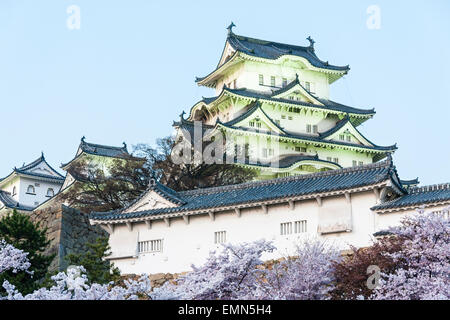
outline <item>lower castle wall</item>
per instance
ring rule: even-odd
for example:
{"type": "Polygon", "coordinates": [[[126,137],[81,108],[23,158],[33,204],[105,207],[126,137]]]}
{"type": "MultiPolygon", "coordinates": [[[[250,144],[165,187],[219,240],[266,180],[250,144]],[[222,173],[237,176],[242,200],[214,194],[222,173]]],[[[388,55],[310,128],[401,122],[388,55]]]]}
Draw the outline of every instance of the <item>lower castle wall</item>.
{"type": "Polygon", "coordinates": [[[31,213],[31,220],[35,222],[39,222],[41,227],[48,228],[46,238],[50,240],[50,244],[45,253],[48,254],[56,254],[56,255],[50,267],[50,271],[61,271],[66,269],[68,264],[64,257],[70,253],[78,254],[87,251],[86,243],[93,242],[99,237],[109,236],[106,232],[97,226],[89,225],[88,215],[77,210],[64,206],[58,207],[31,213]]]}

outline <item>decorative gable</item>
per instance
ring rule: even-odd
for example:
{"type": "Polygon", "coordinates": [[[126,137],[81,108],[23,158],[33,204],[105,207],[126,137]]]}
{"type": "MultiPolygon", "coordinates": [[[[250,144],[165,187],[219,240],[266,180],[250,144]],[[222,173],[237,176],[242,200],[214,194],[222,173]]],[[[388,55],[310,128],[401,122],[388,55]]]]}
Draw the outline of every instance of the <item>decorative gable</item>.
{"type": "Polygon", "coordinates": [[[165,209],[170,208],[177,207],[186,203],[181,199],[180,199],[175,191],[161,184],[154,179],[150,179],[149,188],[136,200],[127,207],[122,210],[122,213],[137,212],[158,209],[165,209]]]}
{"type": "Polygon", "coordinates": [[[376,146],[366,138],[354,127],[349,118],[344,118],[340,123],[338,122],[335,127],[331,129],[326,132],[320,133],[324,140],[334,141],[362,145],[372,147],[376,146]]]}
{"type": "Polygon", "coordinates": [[[133,212],[137,212],[151,210],[156,209],[176,207],[177,205],[167,200],[153,190],[150,190],[141,198],[135,203],[125,210],[124,213],[133,212]]]}
{"type": "Polygon", "coordinates": [[[268,131],[277,133],[278,134],[285,134],[281,127],[272,121],[267,115],[261,108],[259,102],[258,102],[246,112],[238,117],[231,121],[226,123],[228,125],[232,125],[238,127],[250,128],[251,129],[268,131]]]}

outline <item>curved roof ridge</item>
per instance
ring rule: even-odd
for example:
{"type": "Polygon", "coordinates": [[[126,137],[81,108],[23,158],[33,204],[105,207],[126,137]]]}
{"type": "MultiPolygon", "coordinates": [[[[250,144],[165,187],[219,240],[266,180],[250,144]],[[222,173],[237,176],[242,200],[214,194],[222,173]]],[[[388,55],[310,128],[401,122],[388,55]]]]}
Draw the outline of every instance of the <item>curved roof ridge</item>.
{"type": "MultiPolygon", "coordinates": [[[[368,149],[380,151],[392,151],[398,148],[396,143],[390,146],[379,146],[374,144],[371,146],[362,145],[340,141],[328,140],[324,140],[319,135],[318,137],[314,136],[298,134],[293,134],[289,133],[287,134],[277,134],[278,137],[311,141],[320,143],[333,144],[349,147],[368,149]]],[[[218,124],[230,129],[235,130],[240,130],[249,131],[246,127],[237,127],[225,124],[219,121],[218,124]]],[[[270,135],[274,135],[271,132],[267,131],[256,130],[252,130],[252,132],[270,135]]],[[[367,139],[370,143],[372,142],[367,139]]]]}
{"type": "MultiPolygon", "coordinates": [[[[262,92],[245,88],[234,89],[228,88],[224,88],[223,91],[228,91],[234,94],[241,95],[246,95],[256,99],[261,99],[278,102],[296,105],[301,105],[314,108],[331,110],[340,112],[344,113],[361,114],[371,114],[375,113],[374,109],[363,109],[352,107],[337,103],[333,104],[329,104],[326,102],[331,100],[319,98],[313,95],[317,100],[324,104],[324,106],[319,105],[302,101],[294,100],[279,98],[274,98],[273,95],[265,94],[262,92]]],[[[220,97],[220,93],[216,98],[220,97]]]]}
{"type": "Polygon", "coordinates": [[[450,190],[450,183],[441,183],[439,184],[435,184],[417,187],[412,187],[410,188],[410,192],[411,194],[415,194],[419,193],[435,191],[442,190],[450,190]]]}
{"type": "Polygon", "coordinates": [[[302,57],[306,59],[314,66],[320,68],[338,71],[344,71],[348,72],[350,70],[349,65],[341,66],[331,65],[326,61],[321,60],[316,54],[313,46],[305,46],[295,45],[266,40],[259,39],[236,34],[231,32],[227,38],[231,46],[237,51],[244,51],[244,53],[250,54],[269,59],[275,59],[283,55],[293,55],[302,57]],[[270,50],[261,50],[261,53],[257,53],[256,50],[243,42],[246,42],[260,46],[280,52],[282,53],[277,55],[271,55],[270,50]]]}
{"type": "Polygon", "coordinates": [[[283,182],[299,180],[306,179],[313,179],[321,177],[332,176],[351,173],[367,171],[372,169],[381,168],[387,168],[392,166],[392,163],[389,159],[384,161],[374,163],[361,166],[338,169],[308,174],[285,177],[281,178],[277,178],[260,181],[253,181],[237,184],[206,188],[200,188],[192,190],[176,192],[180,195],[192,195],[206,193],[216,193],[224,190],[235,189],[241,189],[245,188],[249,186],[257,186],[281,183],[283,182]]]}
{"type": "Polygon", "coordinates": [[[99,148],[109,149],[116,150],[122,150],[128,153],[127,146],[124,142],[122,147],[121,147],[106,145],[97,144],[93,143],[86,142],[83,137],[81,141],[80,146],[82,148],[88,146],[88,147],[99,148]]]}
{"type": "MultiPolygon", "coordinates": [[[[263,114],[270,122],[273,125],[281,131],[281,132],[286,133],[282,127],[273,121],[261,107],[261,103],[257,98],[257,100],[253,102],[248,105],[255,104],[252,106],[245,112],[236,118],[222,124],[226,125],[230,125],[232,126],[237,123],[245,119],[251,115],[258,110],[260,110],[263,114]]],[[[221,123],[219,120],[217,122],[221,123]]]]}
{"type": "Polygon", "coordinates": [[[349,122],[350,122],[350,118],[348,114],[346,114],[346,116],[342,119],[337,122],[336,125],[328,130],[321,133],[319,133],[319,136],[323,138],[327,137],[331,135],[336,132],[344,126],[349,122]]]}

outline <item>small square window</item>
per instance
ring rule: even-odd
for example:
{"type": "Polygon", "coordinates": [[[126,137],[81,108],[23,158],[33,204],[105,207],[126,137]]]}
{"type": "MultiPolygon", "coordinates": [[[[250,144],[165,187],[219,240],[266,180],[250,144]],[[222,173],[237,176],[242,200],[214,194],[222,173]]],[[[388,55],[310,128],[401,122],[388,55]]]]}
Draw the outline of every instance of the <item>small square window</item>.
{"type": "Polygon", "coordinates": [[[317,125],[313,125],[313,133],[318,133],[318,126],[317,125]]]}
{"type": "Polygon", "coordinates": [[[348,135],[346,137],[347,142],[351,142],[351,137],[352,136],[348,135]]]}
{"type": "Polygon", "coordinates": [[[352,162],[353,167],[356,167],[357,166],[357,162],[358,161],[354,160],[352,162]]]}
{"type": "Polygon", "coordinates": [[[338,164],[339,164],[339,159],[338,158],[334,158],[334,162],[338,164]]]}
{"type": "Polygon", "coordinates": [[[214,233],[214,243],[217,244],[222,244],[226,242],[226,231],[219,231],[214,233]]]}
{"type": "Polygon", "coordinates": [[[293,120],[293,117],[292,116],[288,116],[288,120],[293,120]]]}
{"type": "Polygon", "coordinates": [[[309,123],[308,125],[307,123],[306,128],[307,133],[311,133],[311,129],[312,127],[309,123]]]}
{"type": "Polygon", "coordinates": [[[359,161],[359,165],[361,166],[364,165],[363,161],[359,161]]]}

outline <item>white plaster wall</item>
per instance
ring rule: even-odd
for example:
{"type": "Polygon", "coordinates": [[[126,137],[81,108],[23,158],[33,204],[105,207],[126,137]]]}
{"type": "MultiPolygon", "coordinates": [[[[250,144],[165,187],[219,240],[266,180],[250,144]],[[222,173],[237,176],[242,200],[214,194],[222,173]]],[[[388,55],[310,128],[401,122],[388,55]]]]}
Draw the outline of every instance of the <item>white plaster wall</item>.
{"type": "Polygon", "coordinates": [[[46,195],[49,188],[53,188],[55,194],[57,194],[61,186],[61,184],[54,183],[50,182],[45,182],[38,179],[34,179],[22,177],[20,179],[20,187],[18,190],[19,197],[16,199],[20,204],[28,206],[36,206],[36,201],[40,204],[45,201],[49,199],[46,195]],[[35,189],[35,195],[27,194],[27,189],[29,185],[33,185],[35,189]],[[39,182],[39,186],[34,185],[39,182]]]}
{"type": "Polygon", "coordinates": [[[274,64],[257,62],[246,61],[240,65],[240,67],[228,72],[224,79],[218,82],[216,88],[216,94],[220,93],[224,82],[226,83],[230,82],[234,79],[237,79],[237,87],[240,88],[244,87],[249,89],[271,93],[272,90],[277,88],[270,87],[271,83],[271,76],[276,76],[275,85],[278,87],[282,87],[282,78],[286,78],[288,83],[293,81],[298,73],[300,81],[306,81],[314,83],[315,95],[321,98],[329,99],[329,86],[326,74],[320,72],[307,70],[301,62],[297,62],[273,63],[274,64]],[[259,74],[264,75],[264,86],[259,85],[259,74]]]}
{"type": "MultiPolygon", "coordinates": [[[[376,198],[373,191],[351,194],[351,220],[352,228],[351,232],[346,232],[323,235],[318,235],[317,231],[319,206],[316,200],[308,200],[296,202],[294,211],[290,209],[288,203],[269,206],[268,214],[264,213],[261,207],[256,208],[242,209],[240,218],[232,211],[216,214],[214,222],[208,215],[191,216],[188,224],[181,218],[171,219],[170,227],[163,221],[154,221],[150,230],[144,222],[133,224],[132,232],[126,225],[116,225],[113,232],[110,236],[110,243],[112,250],[112,257],[122,257],[137,254],[137,241],[163,239],[163,252],[140,254],[135,258],[117,259],[112,260],[122,273],[138,273],[180,272],[190,270],[190,265],[203,263],[211,250],[220,248],[214,242],[214,231],[227,231],[227,242],[235,243],[258,240],[262,238],[273,240],[278,249],[277,253],[263,257],[267,259],[288,255],[293,250],[295,242],[302,238],[319,237],[337,246],[341,249],[347,249],[350,244],[357,246],[365,246],[371,243],[373,233],[390,225],[397,224],[403,214],[378,215],[369,209],[376,204],[376,198]],[[280,235],[280,223],[298,221],[307,219],[307,230],[305,234],[280,235]]],[[[323,205],[342,207],[342,203],[347,201],[344,195],[335,197],[323,199],[323,205]]]]}

